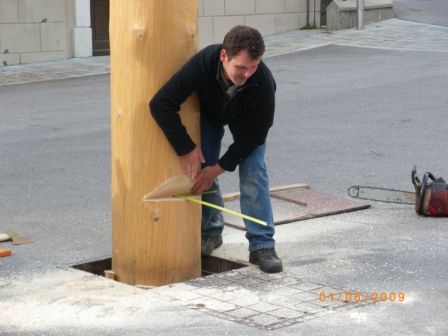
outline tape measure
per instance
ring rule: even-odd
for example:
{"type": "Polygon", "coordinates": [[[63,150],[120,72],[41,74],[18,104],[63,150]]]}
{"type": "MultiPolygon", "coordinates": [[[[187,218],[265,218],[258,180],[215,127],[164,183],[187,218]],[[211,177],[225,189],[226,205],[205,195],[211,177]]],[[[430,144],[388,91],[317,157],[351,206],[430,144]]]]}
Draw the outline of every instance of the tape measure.
{"type": "MultiPolygon", "coordinates": [[[[267,226],[266,222],[247,215],[241,213],[224,207],[219,206],[215,204],[204,201],[196,198],[196,197],[188,195],[177,195],[176,198],[180,198],[199,204],[219,210],[230,214],[236,216],[249,220],[255,223],[263,226],[267,226]]],[[[211,192],[207,192],[205,193],[209,193],[211,192]]]]}

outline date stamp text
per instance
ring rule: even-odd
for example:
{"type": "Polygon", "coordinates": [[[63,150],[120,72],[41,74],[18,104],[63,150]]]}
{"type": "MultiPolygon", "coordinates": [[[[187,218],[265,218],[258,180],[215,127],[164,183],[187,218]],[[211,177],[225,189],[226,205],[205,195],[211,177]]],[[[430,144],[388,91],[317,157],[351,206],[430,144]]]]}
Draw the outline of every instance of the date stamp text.
{"type": "Polygon", "coordinates": [[[362,293],[358,291],[351,291],[331,292],[320,291],[319,294],[319,300],[321,303],[328,302],[341,302],[350,303],[371,302],[375,303],[388,302],[396,302],[401,303],[405,301],[405,293],[402,291],[398,291],[366,292],[362,293]]]}

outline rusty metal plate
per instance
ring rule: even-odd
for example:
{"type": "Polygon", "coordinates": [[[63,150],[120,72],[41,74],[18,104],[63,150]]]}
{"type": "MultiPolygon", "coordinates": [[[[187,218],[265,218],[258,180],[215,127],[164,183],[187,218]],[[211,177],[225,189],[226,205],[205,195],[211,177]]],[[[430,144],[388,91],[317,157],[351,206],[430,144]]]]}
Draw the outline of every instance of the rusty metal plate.
{"type": "MultiPolygon", "coordinates": [[[[295,188],[287,190],[271,192],[271,197],[274,215],[274,223],[278,225],[310,219],[325,216],[333,215],[347,212],[365,209],[371,206],[370,204],[330,195],[302,188],[295,188]]],[[[246,230],[242,219],[231,215],[223,214],[226,225],[239,229],[246,230]]],[[[239,199],[225,202],[225,206],[233,210],[240,211],[239,203],[239,199]]]]}

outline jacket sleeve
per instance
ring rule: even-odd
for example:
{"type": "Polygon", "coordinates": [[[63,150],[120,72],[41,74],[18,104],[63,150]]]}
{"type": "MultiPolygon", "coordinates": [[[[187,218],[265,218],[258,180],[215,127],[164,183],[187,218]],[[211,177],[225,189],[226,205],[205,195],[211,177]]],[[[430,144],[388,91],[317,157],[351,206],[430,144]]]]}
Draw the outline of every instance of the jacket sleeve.
{"type": "Polygon", "coordinates": [[[241,126],[235,139],[234,143],[230,145],[228,149],[218,162],[221,167],[227,171],[234,171],[237,165],[243,161],[259,146],[265,143],[269,130],[273,124],[275,105],[275,82],[273,80],[261,90],[257,95],[257,99],[254,99],[249,105],[248,110],[245,111],[241,126]]]}
{"type": "Polygon", "coordinates": [[[151,113],[153,117],[163,131],[169,142],[178,155],[184,155],[192,151],[196,146],[181,121],[179,113],[181,104],[195,91],[199,89],[205,77],[200,59],[204,57],[200,52],[191,58],[185,65],[164,84],[151,100],[149,104],[151,113]]]}

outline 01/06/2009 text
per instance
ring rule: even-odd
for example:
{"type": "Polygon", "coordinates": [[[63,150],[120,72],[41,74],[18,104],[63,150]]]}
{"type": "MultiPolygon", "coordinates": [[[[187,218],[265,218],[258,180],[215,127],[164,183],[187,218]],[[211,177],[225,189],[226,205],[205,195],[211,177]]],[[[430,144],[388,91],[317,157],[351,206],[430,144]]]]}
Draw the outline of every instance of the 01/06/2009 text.
{"type": "Polygon", "coordinates": [[[321,291],[319,294],[319,301],[322,303],[326,301],[337,302],[355,303],[362,302],[370,301],[374,303],[381,302],[404,302],[405,298],[405,293],[401,291],[397,292],[393,291],[389,292],[384,291],[380,292],[368,292],[362,293],[358,291],[354,292],[349,291],[341,292],[327,292],[321,291]]]}

